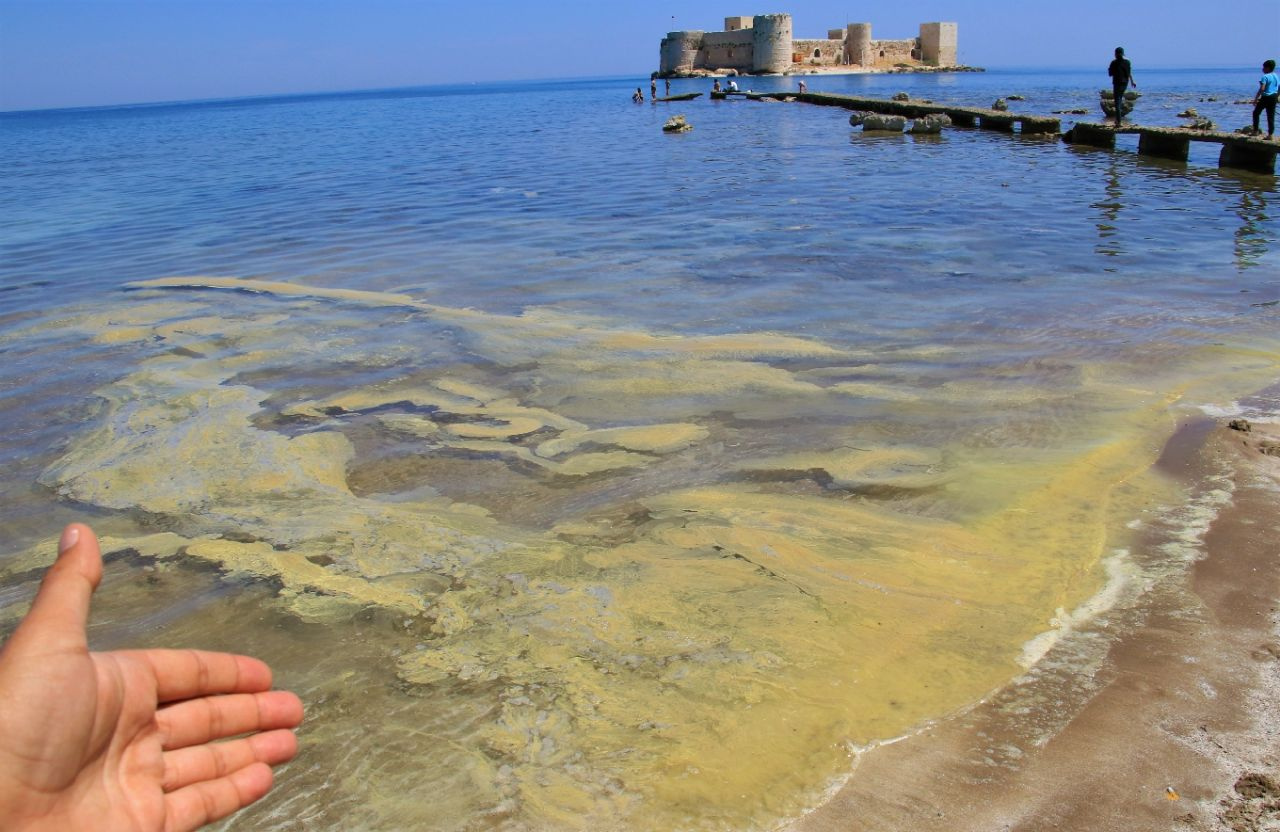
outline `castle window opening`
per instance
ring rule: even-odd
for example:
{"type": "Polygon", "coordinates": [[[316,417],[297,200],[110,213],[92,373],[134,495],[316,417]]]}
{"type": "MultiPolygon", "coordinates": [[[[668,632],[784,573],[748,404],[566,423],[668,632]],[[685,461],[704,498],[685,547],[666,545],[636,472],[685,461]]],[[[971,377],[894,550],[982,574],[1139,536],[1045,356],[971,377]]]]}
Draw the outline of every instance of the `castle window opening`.
{"type": "Polygon", "coordinates": [[[884,58],[885,56],[885,51],[883,50],[882,49],[879,53],[879,57],[884,58]]]}
{"type": "Polygon", "coordinates": [[[814,58],[821,58],[821,50],[819,49],[815,49],[813,55],[814,58]]]}

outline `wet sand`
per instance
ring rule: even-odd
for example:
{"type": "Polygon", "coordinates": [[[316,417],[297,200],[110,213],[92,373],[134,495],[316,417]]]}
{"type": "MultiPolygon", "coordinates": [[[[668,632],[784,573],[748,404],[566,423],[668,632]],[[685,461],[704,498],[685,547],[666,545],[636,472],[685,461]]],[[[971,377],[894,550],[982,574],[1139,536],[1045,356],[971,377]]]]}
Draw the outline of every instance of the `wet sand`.
{"type": "Polygon", "coordinates": [[[1179,579],[1148,587],[1133,626],[1116,635],[1088,685],[1058,673],[1030,674],[971,709],[898,742],[865,751],[855,761],[852,777],[828,802],[788,828],[788,832],[827,832],[837,830],[1180,830],[1249,832],[1280,829],[1280,548],[1276,506],[1280,501],[1280,426],[1254,424],[1247,433],[1221,423],[1184,426],[1169,443],[1158,466],[1173,476],[1195,480],[1217,472],[1234,482],[1234,495],[1203,536],[1203,558],[1179,579]]]}

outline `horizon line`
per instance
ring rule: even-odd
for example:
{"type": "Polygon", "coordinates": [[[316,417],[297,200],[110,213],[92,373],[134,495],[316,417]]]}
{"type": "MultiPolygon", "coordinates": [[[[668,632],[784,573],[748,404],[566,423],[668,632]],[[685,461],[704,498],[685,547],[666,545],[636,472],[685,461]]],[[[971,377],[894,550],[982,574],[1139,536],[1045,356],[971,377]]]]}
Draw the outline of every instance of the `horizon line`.
{"type": "MultiPolygon", "coordinates": [[[[609,75],[575,76],[558,76],[517,79],[512,78],[481,81],[445,81],[384,87],[365,87],[341,89],[284,91],[187,99],[165,99],[99,104],[65,105],[16,109],[0,109],[0,117],[39,113],[82,112],[103,110],[160,108],[199,105],[214,105],[258,101],[265,103],[275,100],[335,97],[366,94],[370,95],[462,87],[513,84],[559,83],[591,81],[607,81],[638,78],[649,80],[649,72],[609,75]]],[[[1093,63],[1074,65],[1043,65],[1037,66],[1017,64],[991,65],[981,68],[985,70],[1008,71],[1076,71],[1096,68],[1093,63]]],[[[1212,71],[1247,69],[1241,66],[1181,65],[1149,64],[1143,71],[1195,70],[1212,71]]],[[[823,77],[819,75],[769,76],[764,77],[823,77]]],[[[704,80],[700,78],[684,78],[675,80],[704,80]]]]}

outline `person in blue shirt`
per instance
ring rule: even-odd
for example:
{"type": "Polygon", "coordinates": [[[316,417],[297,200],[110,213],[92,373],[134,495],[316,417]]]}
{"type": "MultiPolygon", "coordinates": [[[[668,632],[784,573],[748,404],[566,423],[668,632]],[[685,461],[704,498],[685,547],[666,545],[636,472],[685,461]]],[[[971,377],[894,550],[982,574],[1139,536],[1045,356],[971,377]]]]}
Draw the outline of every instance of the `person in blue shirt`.
{"type": "Polygon", "coordinates": [[[1271,140],[1274,134],[1274,125],[1277,100],[1280,95],[1280,77],[1276,72],[1276,64],[1274,60],[1266,60],[1263,65],[1263,73],[1259,82],[1259,87],[1254,99],[1254,107],[1252,115],[1252,126],[1254,135],[1260,133],[1259,124],[1260,114],[1265,110],[1267,114],[1267,122],[1268,128],[1266,139],[1271,140]]]}

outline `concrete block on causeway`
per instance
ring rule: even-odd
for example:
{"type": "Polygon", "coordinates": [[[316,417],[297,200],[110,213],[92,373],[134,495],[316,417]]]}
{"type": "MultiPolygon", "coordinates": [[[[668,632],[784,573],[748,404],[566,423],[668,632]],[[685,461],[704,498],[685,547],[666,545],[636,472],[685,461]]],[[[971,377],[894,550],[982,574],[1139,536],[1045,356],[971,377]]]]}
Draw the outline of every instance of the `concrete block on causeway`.
{"type": "Polygon", "coordinates": [[[1218,167],[1239,169],[1275,174],[1276,156],[1280,151],[1280,143],[1242,134],[1171,127],[1153,127],[1128,124],[1117,128],[1111,125],[1079,122],[1062,138],[1069,142],[1101,147],[1114,148],[1116,134],[1139,134],[1139,154],[1186,161],[1191,142],[1214,143],[1222,145],[1218,167]]]}
{"type": "MultiPolygon", "coordinates": [[[[1020,126],[1023,133],[1032,134],[1059,133],[1061,124],[1060,119],[1042,116],[1033,116],[981,108],[951,106],[910,99],[905,101],[823,93],[803,93],[794,95],[795,99],[808,103],[893,115],[900,115],[912,119],[935,114],[947,115],[955,125],[969,127],[977,125],[990,129],[1013,133],[1015,124],[1020,126]]],[[[769,93],[775,97],[792,96],[792,93],[769,93]]]]}

